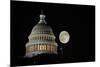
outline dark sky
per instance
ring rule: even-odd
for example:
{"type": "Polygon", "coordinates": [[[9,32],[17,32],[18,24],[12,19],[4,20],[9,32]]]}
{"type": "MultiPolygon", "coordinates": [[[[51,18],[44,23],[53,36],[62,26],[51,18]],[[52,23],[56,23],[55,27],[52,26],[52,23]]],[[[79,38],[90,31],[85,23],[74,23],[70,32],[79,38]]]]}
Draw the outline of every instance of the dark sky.
{"type": "MultiPolygon", "coordinates": [[[[16,65],[22,65],[21,63],[19,64],[20,60],[17,59],[21,59],[25,54],[25,45],[28,41],[28,37],[32,29],[39,21],[39,16],[41,12],[41,9],[43,9],[43,11],[46,16],[46,20],[47,24],[51,26],[56,37],[56,41],[60,47],[62,45],[64,49],[63,50],[64,54],[63,57],[66,58],[70,58],[77,62],[86,61],[94,61],[95,59],[95,6],[83,5],[62,4],[58,4],[52,3],[54,4],[48,3],[31,2],[11,1],[11,58],[13,63],[11,64],[16,65]],[[70,36],[71,37],[69,42],[66,44],[64,44],[60,43],[59,38],[59,33],[64,30],[65,30],[69,32],[70,36]]],[[[58,52],[60,55],[59,46],[58,48],[58,52]]],[[[63,59],[66,60],[68,59],[63,59]]]]}

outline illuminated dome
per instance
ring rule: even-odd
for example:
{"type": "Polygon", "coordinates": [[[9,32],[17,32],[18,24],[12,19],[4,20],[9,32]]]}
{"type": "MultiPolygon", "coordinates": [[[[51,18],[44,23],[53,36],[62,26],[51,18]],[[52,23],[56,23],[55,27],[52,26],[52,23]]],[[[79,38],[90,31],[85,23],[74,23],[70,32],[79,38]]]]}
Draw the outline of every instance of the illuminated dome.
{"type": "Polygon", "coordinates": [[[41,14],[40,17],[40,22],[39,20],[38,24],[36,24],[33,28],[31,33],[28,38],[29,40],[29,41],[26,45],[26,57],[31,57],[39,54],[46,53],[53,54],[57,54],[57,43],[55,41],[55,37],[53,33],[52,28],[48,25],[47,24],[45,20],[45,15],[41,14]]]}

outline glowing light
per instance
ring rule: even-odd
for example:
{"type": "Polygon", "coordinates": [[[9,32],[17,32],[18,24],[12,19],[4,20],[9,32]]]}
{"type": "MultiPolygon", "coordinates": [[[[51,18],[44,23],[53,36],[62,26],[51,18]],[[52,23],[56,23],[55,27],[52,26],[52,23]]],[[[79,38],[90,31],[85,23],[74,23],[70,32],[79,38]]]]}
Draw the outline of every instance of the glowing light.
{"type": "Polygon", "coordinates": [[[59,38],[60,42],[65,44],[66,42],[67,44],[70,38],[70,36],[68,32],[66,31],[62,31],[59,36],[59,38]]]}

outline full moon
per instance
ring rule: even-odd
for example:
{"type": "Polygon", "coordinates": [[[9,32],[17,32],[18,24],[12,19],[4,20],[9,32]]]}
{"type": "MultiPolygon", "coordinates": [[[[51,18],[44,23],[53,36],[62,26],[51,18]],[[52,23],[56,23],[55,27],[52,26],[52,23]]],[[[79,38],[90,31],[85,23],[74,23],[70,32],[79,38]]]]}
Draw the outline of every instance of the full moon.
{"type": "Polygon", "coordinates": [[[68,32],[66,31],[61,31],[60,36],[59,34],[59,38],[60,42],[65,44],[66,42],[67,44],[70,38],[70,36],[68,32]]]}

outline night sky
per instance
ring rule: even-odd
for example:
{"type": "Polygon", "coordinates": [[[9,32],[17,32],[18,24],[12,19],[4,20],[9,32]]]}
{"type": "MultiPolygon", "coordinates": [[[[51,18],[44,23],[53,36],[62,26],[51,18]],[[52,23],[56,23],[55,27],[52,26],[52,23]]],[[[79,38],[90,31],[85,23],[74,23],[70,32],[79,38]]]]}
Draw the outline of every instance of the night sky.
{"type": "Polygon", "coordinates": [[[53,30],[53,34],[54,33],[56,37],[56,41],[58,44],[59,45],[58,50],[58,55],[56,56],[46,56],[46,55],[42,57],[43,56],[39,56],[38,63],[37,62],[36,65],[40,64],[63,63],[80,62],[96,61],[95,60],[95,6],[85,5],[66,4],[48,3],[31,2],[15,1],[11,1],[11,65],[32,65],[36,64],[31,62],[33,62],[34,58],[30,59],[26,58],[24,58],[25,52],[25,45],[28,41],[28,37],[32,29],[39,21],[39,16],[41,12],[41,9],[43,9],[43,11],[46,16],[45,21],[46,19],[47,24],[50,25],[53,30]],[[70,35],[70,41],[66,44],[62,44],[59,40],[59,35],[62,30],[68,31],[70,35]],[[61,50],[60,52],[59,47],[63,47],[63,55],[61,55],[61,50]],[[53,60],[47,59],[49,57],[56,57],[56,59],[51,59],[53,60]],[[40,60],[42,61],[39,61],[40,60]],[[52,62],[53,61],[55,62],[52,62]]]}

